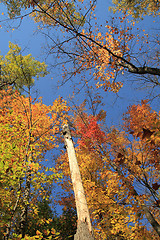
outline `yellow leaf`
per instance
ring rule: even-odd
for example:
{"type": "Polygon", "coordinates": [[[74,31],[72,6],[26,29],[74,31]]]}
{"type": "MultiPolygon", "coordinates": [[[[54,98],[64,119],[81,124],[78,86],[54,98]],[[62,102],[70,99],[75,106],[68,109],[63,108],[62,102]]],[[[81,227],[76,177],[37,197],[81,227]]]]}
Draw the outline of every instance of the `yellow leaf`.
{"type": "Polygon", "coordinates": [[[97,36],[100,37],[101,37],[101,33],[99,32],[97,36]]]}

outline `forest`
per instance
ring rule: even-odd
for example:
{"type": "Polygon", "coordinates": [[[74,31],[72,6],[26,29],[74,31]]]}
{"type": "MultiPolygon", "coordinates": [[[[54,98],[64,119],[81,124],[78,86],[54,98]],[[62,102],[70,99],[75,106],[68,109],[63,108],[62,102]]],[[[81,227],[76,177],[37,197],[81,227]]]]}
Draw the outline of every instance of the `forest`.
{"type": "Polygon", "coordinates": [[[160,234],[160,95],[160,27],[159,23],[160,9],[160,0],[154,0],[53,0],[30,0],[14,1],[0,0],[0,41],[7,36],[4,40],[8,47],[7,53],[3,54],[3,43],[0,47],[0,185],[0,240],[46,240],[57,239],[61,240],[82,239],[75,236],[79,225],[84,215],[83,202],[80,197],[80,191],[84,195],[88,216],[84,217],[91,234],[91,239],[100,240],[160,240],[160,234]],[[37,43],[33,47],[28,32],[28,28],[33,28],[37,43]],[[66,139],[72,142],[76,163],[72,164],[69,146],[66,139]],[[38,54],[32,54],[32,50],[25,46],[24,39],[30,42],[30,46],[38,50],[38,54]],[[18,37],[18,43],[12,40],[13,32],[17,37],[22,30],[23,38],[18,37]],[[66,125],[72,137],[67,138],[64,132],[66,125]],[[49,90],[52,83],[56,85],[52,95],[49,90]],[[82,190],[75,187],[79,180],[78,173],[82,190]],[[47,89],[47,93],[41,94],[39,89],[47,89]],[[43,42],[41,47],[39,41],[43,42]]]}

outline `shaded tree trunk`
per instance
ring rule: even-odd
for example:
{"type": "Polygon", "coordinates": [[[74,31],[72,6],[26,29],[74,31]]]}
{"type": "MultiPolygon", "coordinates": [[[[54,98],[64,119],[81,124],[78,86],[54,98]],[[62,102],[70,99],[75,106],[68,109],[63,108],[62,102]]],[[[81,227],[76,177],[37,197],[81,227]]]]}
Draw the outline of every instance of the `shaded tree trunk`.
{"type": "Polygon", "coordinates": [[[74,240],[94,240],[94,236],[88,231],[88,226],[86,222],[80,222],[82,223],[78,223],[80,224],[78,225],[76,234],[74,236],[74,240]]]}

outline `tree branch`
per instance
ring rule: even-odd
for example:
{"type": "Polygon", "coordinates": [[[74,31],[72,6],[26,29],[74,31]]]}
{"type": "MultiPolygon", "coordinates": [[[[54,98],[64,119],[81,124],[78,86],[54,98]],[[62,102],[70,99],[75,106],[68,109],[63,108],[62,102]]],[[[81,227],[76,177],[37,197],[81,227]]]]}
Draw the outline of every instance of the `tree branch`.
{"type": "Polygon", "coordinates": [[[116,58],[122,62],[117,63],[117,65],[121,66],[129,70],[127,71],[136,74],[143,75],[145,74],[156,75],[160,76],[160,69],[158,68],[154,68],[146,66],[142,67],[138,67],[136,66],[132,63],[125,59],[125,58],[118,55],[112,52],[110,49],[94,40],[93,38],[89,37],[88,36],[77,31],[73,25],[72,24],[70,28],[70,26],[66,25],[58,20],[53,16],[52,16],[37,3],[34,1],[35,3],[41,11],[37,11],[40,13],[43,13],[47,15],[49,18],[53,19],[54,22],[58,24],[65,29],[77,35],[76,36],[76,37],[80,36],[78,37],[84,38],[88,40],[96,45],[102,49],[106,50],[110,55],[116,58]]]}

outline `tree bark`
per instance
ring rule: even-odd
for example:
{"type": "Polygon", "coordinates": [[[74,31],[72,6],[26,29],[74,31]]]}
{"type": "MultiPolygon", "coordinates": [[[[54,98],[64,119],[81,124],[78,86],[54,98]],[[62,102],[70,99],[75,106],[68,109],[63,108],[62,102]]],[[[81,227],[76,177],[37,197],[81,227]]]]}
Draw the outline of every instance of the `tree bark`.
{"type": "Polygon", "coordinates": [[[76,234],[74,236],[74,240],[94,240],[94,236],[88,231],[88,227],[86,222],[81,222],[78,226],[76,234]]]}
{"type": "Polygon", "coordinates": [[[76,207],[77,211],[78,223],[77,232],[75,236],[76,240],[80,239],[83,240],[90,240],[94,239],[92,234],[92,226],[91,224],[89,212],[85,195],[84,190],[82,183],[81,176],[78,164],[74,147],[69,127],[68,125],[64,125],[63,128],[63,132],[64,138],[69,160],[69,164],[70,168],[71,176],[72,183],[75,196],[76,207]]]}

